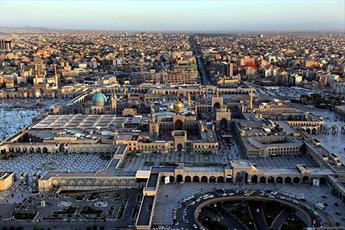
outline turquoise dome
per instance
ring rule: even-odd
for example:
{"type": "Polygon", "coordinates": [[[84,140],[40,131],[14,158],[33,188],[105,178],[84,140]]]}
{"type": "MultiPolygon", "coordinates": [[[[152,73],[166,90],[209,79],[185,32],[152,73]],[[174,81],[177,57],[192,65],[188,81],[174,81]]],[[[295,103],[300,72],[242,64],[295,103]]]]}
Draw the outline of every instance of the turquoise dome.
{"type": "Polygon", "coordinates": [[[102,93],[99,93],[95,94],[92,98],[92,100],[96,106],[103,106],[107,101],[107,100],[106,96],[102,93]]]}

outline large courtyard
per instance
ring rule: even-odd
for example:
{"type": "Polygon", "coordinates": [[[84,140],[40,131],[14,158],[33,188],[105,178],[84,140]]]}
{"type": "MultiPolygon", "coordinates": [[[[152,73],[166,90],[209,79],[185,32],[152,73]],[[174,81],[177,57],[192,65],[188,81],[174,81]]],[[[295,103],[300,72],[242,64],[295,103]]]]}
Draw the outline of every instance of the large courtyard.
{"type": "Polygon", "coordinates": [[[324,110],[313,110],[312,113],[318,116],[322,116],[324,118],[325,124],[326,127],[330,128],[330,132],[325,132],[319,135],[314,135],[321,143],[322,146],[332,153],[335,153],[341,157],[344,162],[345,160],[345,135],[344,131],[342,134],[342,127],[344,127],[345,129],[345,117],[342,117],[333,112],[324,110]],[[333,133],[332,132],[332,127],[336,127],[337,132],[333,133]]]}
{"type": "Polygon", "coordinates": [[[3,140],[9,137],[14,134],[19,130],[31,124],[34,117],[38,115],[38,111],[37,110],[29,109],[25,109],[15,108],[17,109],[0,108],[0,140],[3,140]]]}
{"type": "Polygon", "coordinates": [[[0,167],[3,171],[7,171],[14,172],[17,176],[24,172],[28,173],[29,176],[37,172],[43,175],[49,171],[70,172],[95,172],[106,167],[109,161],[101,158],[99,154],[93,153],[76,154],[72,153],[53,153],[28,153],[24,154],[20,154],[9,159],[4,160],[0,160],[0,167]]]}
{"type": "Polygon", "coordinates": [[[0,100],[0,141],[5,139],[11,136],[17,132],[21,129],[30,125],[35,117],[45,109],[55,105],[61,104],[65,101],[61,99],[49,99],[45,100],[35,99],[25,99],[17,100],[9,99],[0,100]]]}

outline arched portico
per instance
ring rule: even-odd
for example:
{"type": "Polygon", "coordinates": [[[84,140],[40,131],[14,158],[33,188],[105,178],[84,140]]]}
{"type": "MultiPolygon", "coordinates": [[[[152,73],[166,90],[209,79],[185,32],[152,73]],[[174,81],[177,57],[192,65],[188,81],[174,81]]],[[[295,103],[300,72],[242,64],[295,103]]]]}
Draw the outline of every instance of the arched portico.
{"type": "Polygon", "coordinates": [[[179,174],[179,175],[176,176],[176,182],[178,182],[178,183],[183,181],[183,176],[179,174]]]}
{"type": "Polygon", "coordinates": [[[266,177],[262,176],[260,178],[260,183],[266,183],[266,177]]]}
{"type": "Polygon", "coordinates": [[[208,180],[207,176],[202,176],[201,178],[201,182],[206,182],[207,184],[208,180]]]}
{"type": "Polygon", "coordinates": [[[235,181],[233,182],[238,183],[247,183],[248,181],[248,177],[249,179],[248,173],[245,171],[241,171],[237,172],[235,176],[235,181]]]}
{"type": "Polygon", "coordinates": [[[200,178],[198,176],[194,176],[193,178],[193,182],[200,182],[200,178]]]}
{"type": "Polygon", "coordinates": [[[293,179],[293,183],[298,184],[300,183],[300,178],[298,177],[294,177],[293,179]]]}

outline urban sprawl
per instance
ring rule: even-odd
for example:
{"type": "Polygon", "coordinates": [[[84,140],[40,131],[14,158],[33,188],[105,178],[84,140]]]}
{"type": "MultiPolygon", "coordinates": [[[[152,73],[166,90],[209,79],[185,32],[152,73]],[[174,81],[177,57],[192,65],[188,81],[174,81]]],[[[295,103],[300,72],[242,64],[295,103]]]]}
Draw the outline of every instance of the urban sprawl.
{"type": "Polygon", "coordinates": [[[221,34],[80,32],[19,29],[4,29],[0,35],[0,229],[224,229],[340,229],[345,227],[345,34],[307,33],[221,34]]]}

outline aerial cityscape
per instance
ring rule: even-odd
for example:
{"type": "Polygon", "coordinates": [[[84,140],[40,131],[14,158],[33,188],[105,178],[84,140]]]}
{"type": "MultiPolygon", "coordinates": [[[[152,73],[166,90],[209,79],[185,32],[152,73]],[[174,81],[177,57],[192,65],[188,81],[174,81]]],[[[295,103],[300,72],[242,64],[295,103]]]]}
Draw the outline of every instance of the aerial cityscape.
{"type": "Polygon", "coordinates": [[[236,230],[345,229],[345,2],[341,0],[320,1],[304,0],[276,1],[272,0],[244,1],[192,1],[167,0],[165,4],[158,0],[128,1],[70,1],[0,0],[0,230],[43,229],[101,230],[106,229],[236,230]],[[242,9],[251,5],[257,5],[258,9],[267,8],[267,15],[262,15],[242,9]],[[189,19],[185,13],[189,10],[193,11],[189,19]],[[320,14],[325,18],[319,22],[320,14]]]}

